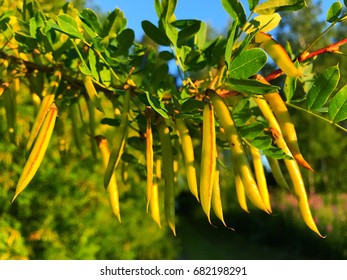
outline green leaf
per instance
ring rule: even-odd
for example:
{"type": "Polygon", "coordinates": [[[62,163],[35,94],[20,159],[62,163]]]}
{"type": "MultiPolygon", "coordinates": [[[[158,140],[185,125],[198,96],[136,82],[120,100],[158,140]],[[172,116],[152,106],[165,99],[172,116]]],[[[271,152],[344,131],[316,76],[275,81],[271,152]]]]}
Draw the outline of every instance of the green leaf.
{"type": "Polygon", "coordinates": [[[269,0],[257,6],[254,10],[255,13],[267,15],[265,14],[272,14],[276,12],[285,11],[292,11],[301,9],[305,7],[306,7],[306,1],[304,0],[269,0]]]}
{"type": "Polygon", "coordinates": [[[120,118],[115,119],[111,118],[104,118],[99,122],[104,125],[112,126],[116,127],[120,125],[120,118]]]}
{"type": "Polygon", "coordinates": [[[285,96],[287,101],[290,101],[294,95],[294,94],[296,90],[297,82],[297,78],[288,76],[286,76],[284,85],[283,90],[285,96]]]}
{"type": "Polygon", "coordinates": [[[150,92],[146,91],[145,91],[147,98],[148,101],[152,108],[158,113],[165,118],[169,118],[167,111],[163,103],[157,97],[153,96],[150,92]]]}
{"type": "Polygon", "coordinates": [[[111,72],[109,68],[107,66],[103,65],[103,67],[99,67],[99,71],[100,79],[103,85],[107,87],[110,86],[112,80],[111,76],[111,72]]]}
{"type": "Polygon", "coordinates": [[[101,29],[101,27],[100,23],[96,14],[92,9],[86,8],[81,11],[80,16],[81,20],[83,21],[97,33],[100,33],[101,29]]]}
{"type": "Polygon", "coordinates": [[[200,23],[201,25],[201,21],[193,19],[187,19],[183,20],[176,20],[170,23],[173,26],[179,29],[184,29],[188,27],[197,23],[200,23]]]}
{"type": "Polygon", "coordinates": [[[88,55],[88,59],[89,67],[92,73],[93,73],[92,77],[96,80],[98,81],[99,80],[99,76],[97,66],[97,58],[93,49],[89,49],[88,55]]]}
{"type": "Polygon", "coordinates": [[[256,122],[252,122],[252,123],[241,127],[240,129],[240,133],[241,137],[251,140],[259,136],[263,133],[265,127],[262,123],[256,122]]]}
{"type": "Polygon", "coordinates": [[[344,2],[345,7],[347,7],[347,0],[342,1],[344,2]]]}
{"type": "Polygon", "coordinates": [[[72,37],[76,38],[83,39],[83,35],[82,34],[79,30],[76,22],[74,18],[66,14],[60,14],[62,15],[58,15],[57,20],[59,28],[60,26],[60,31],[72,37]]]}
{"type": "Polygon", "coordinates": [[[339,16],[341,13],[342,9],[342,5],[341,3],[337,1],[338,2],[334,2],[330,7],[327,14],[326,19],[327,22],[336,22],[338,20],[339,16]]]}
{"type": "Polygon", "coordinates": [[[226,45],[224,56],[225,61],[228,67],[228,69],[230,69],[231,59],[232,54],[233,50],[235,35],[237,25],[234,21],[230,29],[229,34],[229,36],[226,45]]]}
{"type": "Polygon", "coordinates": [[[262,49],[258,48],[253,48],[255,49],[245,50],[238,55],[238,56],[234,58],[230,65],[229,72],[230,76],[234,78],[242,79],[246,79],[257,73],[265,64],[267,61],[267,55],[262,49]]]}
{"type": "Polygon", "coordinates": [[[174,12],[176,8],[177,2],[177,0],[163,0],[161,1],[162,11],[162,17],[164,17],[166,22],[168,23],[172,21],[172,19],[174,12]]]}
{"type": "Polygon", "coordinates": [[[197,50],[192,50],[187,54],[185,58],[184,63],[188,71],[196,71],[201,70],[205,67],[207,62],[201,52],[197,50]]]}
{"type": "Polygon", "coordinates": [[[124,13],[119,9],[118,8],[108,15],[104,22],[100,36],[103,37],[109,36],[112,37],[116,37],[116,35],[126,27],[127,21],[125,17],[124,18],[124,13]]]}
{"type": "Polygon", "coordinates": [[[145,20],[146,21],[142,21],[141,25],[146,35],[156,43],[163,46],[170,46],[170,40],[165,33],[149,21],[145,20]]]}
{"type": "Polygon", "coordinates": [[[326,103],[334,89],[335,89],[338,83],[340,77],[340,73],[338,65],[331,67],[327,69],[321,74],[317,78],[313,85],[307,94],[307,104],[309,110],[315,110],[321,108],[326,103]]]}
{"type": "Polygon", "coordinates": [[[145,151],[146,149],[146,143],[142,138],[134,136],[127,138],[127,144],[133,148],[140,151],[145,151]]]}
{"type": "Polygon", "coordinates": [[[125,51],[127,52],[131,47],[132,46],[135,39],[135,35],[133,30],[128,28],[127,28],[122,31],[121,31],[117,37],[117,40],[119,44],[119,48],[124,52],[125,51]]]}
{"type": "Polygon", "coordinates": [[[256,80],[250,79],[242,79],[228,78],[226,87],[227,89],[236,91],[241,93],[250,95],[259,94],[263,95],[264,94],[276,92],[279,90],[279,87],[271,85],[264,84],[256,80]]]}
{"type": "Polygon", "coordinates": [[[190,25],[186,27],[179,31],[178,35],[177,44],[180,45],[184,44],[185,43],[189,40],[194,37],[196,33],[200,30],[201,25],[201,21],[197,21],[197,20],[190,25]]]}
{"type": "Polygon", "coordinates": [[[329,103],[328,111],[329,119],[334,122],[339,122],[347,119],[347,85],[346,85],[341,89],[340,89],[332,99],[330,105],[329,103]]]}
{"type": "Polygon", "coordinates": [[[283,152],[284,151],[274,146],[271,146],[273,147],[267,149],[261,150],[261,152],[263,155],[271,157],[277,159],[291,159],[293,158],[289,156],[283,152]]]}
{"type": "Polygon", "coordinates": [[[176,47],[177,46],[178,32],[177,28],[176,28],[172,25],[170,23],[166,23],[163,25],[163,29],[165,30],[166,35],[169,39],[172,44],[176,47]]]}
{"type": "Polygon", "coordinates": [[[191,98],[182,103],[181,109],[181,113],[188,113],[199,109],[203,109],[204,105],[205,104],[201,101],[194,98],[191,98]]]}
{"type": "Polygon", "coordinates": [[[164,60],[167,61],[173,60],[175,57],[173,53],[168,51],[162,51],[159,53],[159,57],[164,60]]]}
{"type": "Polygon", "coordinates": [[[263,136],[259,136],[251,140],[250,142],[252,146],[262,151],[269,149],[271,146],[272,148],[272,140],[270,136],[262,135],[263,136]]]}
{"type": "Polygon", "coordinates": [[[259,1],[260,0],[248,0],[249,8],[250,11],[253,11],[256,6],[258,5],[259,1]]]}
{"type": "Polygon", "coordinates": [[[207,26],[205,22],[201,22],[201,26],[200,29],[196,35],[196,44],[199,50],[203,50],[206,42],[207,34],[207,26]]]}
{"type": "Polygon", "coordinates": [[[246,24],[246,15],[243,7],[241,3],[237,0],[221,0],[224,8],[228,13],[238,24],[243,25],[245,22],[246,24]]]}
{"type": "Polygon", "coordinates": [[[131,163],[133,164],[138,163],[139,159],[138,161],[138,158],[131,154],[124,152],[121,157],[121,160],[125,162],[131,163]]]}

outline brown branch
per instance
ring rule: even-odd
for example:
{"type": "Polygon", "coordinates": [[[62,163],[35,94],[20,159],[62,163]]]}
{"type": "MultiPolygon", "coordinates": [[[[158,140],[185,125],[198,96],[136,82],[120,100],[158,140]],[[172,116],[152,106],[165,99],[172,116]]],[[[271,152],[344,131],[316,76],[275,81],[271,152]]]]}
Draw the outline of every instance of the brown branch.
{"type": "MultiPolygon", "coordinates": [[[[322,54],[327,53],[338,53],[339,51],[340,46],[347,44],[347,38],[345,38],[335,43],[323,48],[317,50],[310,53],[308,52],[303,53],[293,60],[293,62],[296,61],[302,62],[315,57],[322,54]]],[[[278,69],[273,72],[265,77],[265,81],[270,81],[275,79],[279,77],[284,73],[281,69],[278,69]]]]}

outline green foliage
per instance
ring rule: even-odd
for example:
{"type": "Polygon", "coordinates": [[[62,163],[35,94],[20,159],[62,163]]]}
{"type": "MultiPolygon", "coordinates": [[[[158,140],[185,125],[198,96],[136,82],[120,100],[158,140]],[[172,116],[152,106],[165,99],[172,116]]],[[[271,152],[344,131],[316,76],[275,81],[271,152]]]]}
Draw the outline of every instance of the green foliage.
{"type": "MultiPolygon", "coordinates": [[[[24,220],[32,218],[30,211],[39,205],[55,213],[39,222],[53,227],[24,228],[24,239],[29,240],[33,229],[40,244],[34,243],[31,249],[36,253],[24,252],[19,241],[18,248],[24,258],[33,256],[47,258],[55,254],[60,258],[159,258],[173,243],[160,243],[163,232],[153,233],[146,221],[134,215],[127,220],[127,215],[142,200],[147,172],[146,159],[148,154],[146,122],[149,117],[152,124],[154,157],[160,161],[165,155],[159,135],[159,127],[164,121],[168,128],[166,147],[172,146],[172,163],[176,170],[173,178],[161,174],[159,164],[152,166],[159,182],[170,180],[170,193],[161,185],[159,193],[160,207],[166,208],[165,201],[171,201],[171,216],[176,196],[184,190],[184,170],[180,165],[184,161],[175,124],[176,117],[185,119],[196,148],[196,159],[201,159],[202,117],[202,109],[212,91],[222,97],[235,125],[235,140],[226,139],[222,120],[213,124],[218,128],[217,139],[220,165],[234,168],[239,163],[225,160],[225,154],[236,144],[248,153],[250,148],[257,148],[262,154],[286,162],[291,161],[295,152],[285,148],[294,139],[288,139],[278,128],[288,126],[289,118],[283,123],[275,108],[265,109],[258,104],[274,93],[283,91],[287,99],[287,105],[318,117],[346,131],[343,123],[346,119],[346,86],[337,89],[341,78],[339,66],[327,66],[317,75],[309,61],[309,51],[316,42],[314,38],[303,48],[293,45],[290,55],[299,57],[292,63],[285,49],[270,36],[263,33],[275,28],[280,17],[276,12],[299,10],[305,7],[305,1],[293,0],[266,1],[258,5],[258,1],[248,1],[250,10],[261,15],[272,15],[258,21],[253,16],[246,20],[246,13],[240,1],[222,1],[221,4],[233,20],[226,35],[209,39],[206,33],[206,24],[198,20],[175,18],[176,0],[156,0],[154,4],[158,17],[158,25],[142,20],[142,27],[148,38],[165,49],[157,49],[143,42],[135,42],[135,32],[128,28],[124,13],[117,8],[101,20],[92,9],[77,10],[70,2],[62,5],[59,13],[46,13],[35,0],[20,2],[14,10],[11,1],[4,0],[0,21],[1,97],[2,119],[6,119],[7,128],[2,127],[4,138],[12,148],[10,155],[21,155],[11,167],[9,163],[4,164],[13,178],[19,177],[25,158],[23,154],[34,118],[44,96],[51,94],[49,85],[53,73],[59,70],[62,74],[61,82],[56,86],[55,103],[60,113],[55,130],[57,144],[52,144],[41,169],[50,169],[41,179],[38,173],[31,186],[48,184],[45,188],[23,192],[11,207],[24,211],[17,224],[4,223],[15,230],[18,225],[25,227],[24,220]],[[132,226],[116,241],[109,237],[114,229],[123,230],[121,225],[113,225],[100,209],[100,224],[111,223],[114,228],[92,227],[91,217],[101,200],[104,188],[98,189],[101,176],[89,175],[99,172],[99,152],[94,138],[98,135],[104,135],[112,147],[104,178],[104,186],[108,190],[110,179],[115,172],[120,183],[132,171],[129,190],[121,192],[120,207],[124,221],[132,226]],[[267,53],[283,68],[283,60],[292,70],[298,68],[303,75],[285,79],[284,84],[275,85],[273,74],[281,75],[284,69],[273,72],[264,78],[260,75],[267,67],[267,53]],[[60,212],[53,209],[64,208],[60,200],[51,202],[49,198],[55,189],[59,198],[69,194],[70,188],[64,186],[71,186],[77,204],[69,203],[71,207],[60,212]],[[154,236],[143,250],[135,237],[139,227],[154,236]],[[130,240],[121,252],[110,252],[107,244],[114,242],[123,243],[126,235],[130,240]],[[57,220],[67,220],[73,217],[65,232],[60,230],[57,220]],[[54,168],[58,163],[58,158],[65,164],[67,172],[54,168]],[[72,240],[77,242],[76,248],[65,235],[75,229],[72,240]],[[158,255],[149,249],[155,244],[160,248],[158,255]],[[178,67],[174,70],[170,68],[174,59],[178,67]],[[108,237],[102,240],[97,238],[101,234],[108,237]],[[77,169],[78,164],[83,165],[84,171],[77,169]],[[73,172],[77,178],[68,178],[73,172]],[[76,252],[82,246],[86,251],[76,252]],[[90,240],[100,240],[98,245],[90,240]],[[134,250],[125,247],[134,245],[134,250]]],[[[333,24],[326,30],[315,35],[321,39],[336,23],[342,23],[345,17],[339,4],[334,3],[328,11],[327,20],[333,24]]],[[[341,45],[331,50],[328,44],[319,54],[339,51],[339,47],[346,43],[342,40],[341,45]]],[[[16,182],[12,179],[5,188],[11,195],[16,182]]],[[[11,230],[3,238],[8,241],[11,230]]],[[[290,178],[294,183],[302,178],[290,178]]],[[[245,161],[251,160],[245,153],[245,161]]],[[[295,174],[301,174],[298,166],[295,174]]]]}

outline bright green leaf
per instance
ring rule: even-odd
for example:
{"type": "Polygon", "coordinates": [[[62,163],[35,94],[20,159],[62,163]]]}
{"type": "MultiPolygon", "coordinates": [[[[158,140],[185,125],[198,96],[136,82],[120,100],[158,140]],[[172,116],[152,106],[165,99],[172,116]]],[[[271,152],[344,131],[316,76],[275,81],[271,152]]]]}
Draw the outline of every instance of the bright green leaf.
{"type": "Polygon", "coordinates": [[[173,15],[177,5],[177,0],[163,0],[161,1],[162,11],[162,16],[166,17],[165,18],[165,22],[167,23],[169,23],[172,21],[173,15]]]}
{"type": "Polygon", "coordinates": [[[162,14],[162,9],[161,0],[155,0],[154,2],[155,6],[156,14],[157,12],[157,17],[160,18],[162,14]]]}
{"type": "Polygon", "coordinates": [[[114,37],[126,27],[127,21],[125,17],[124,18],[124,13],[119,9],[117,8],[112,12],[108,15],[104,22],[100,36],[102,37],[111,36],[109,37],[114,37]]]}
{"type": "Polygon", "coordinates": [[[226,63],[228,67],[229,70],[230,68],[231,61],[232,51],[233,53],[234,39],[237,25],[234,21],[231,27],[229,32],[229,36],[226,45],[226,50],[225,48],[224,58],[226,63]]]}
{"type": "Polygon", "coordinates": [[[95,53],[93,49],[89,49],[88,55],[88,59],[89,67],[91,71],[93,73],[92,78],[98,81],[99,79],[98,71],[97,66],[97,59],[95,53]]]}
{"type": "Polygon", "coordinates": [[[307,94],[307,101],[308,109],[313,110],[319,109],[326,103],[334,89],[335,89],[338,83],[340,77],[340,73],[339,69],[337,64],[337,66],[333,66],[327,69],[321,74],[317,78],[313,85],[307,94]]]}
{"type": "Polygon", "coordinates": [[[274,12],[287,11],[298,10],[303,8],[306,7],[306,1],[304,0],[269,0],[257,6],[254,10],[255,13],[266,15],[276,13],[274,12]]]}
{"type": "Polygon", "coordinates": [[[341,15],[342,8],[342,4],[339,2],[334,2],[330,7],[327,14],[326,19],[327,22],[334,22],[338,20],[340,13],[341,15]]]}
{"type": "Polygon", "coordinates": [[[245,50],[238,55],[230,64],[229,73],[231,77],[241,79],[246,79],[257,73],[265,64],[267,60],[267,55],[263,50],[258,48],[253,48],[255,49],[245,50]]]}
{"type": "Polygon", "coordinates": [[[66,14],[62,14],[57,17],[57,21],[61,31],[66,34],[72,37],[83,39],[83,35],[82,34],[79,30],[76,22],[74,18],[66,14]]]}
{"type": "Polygon", "coordinates": [[[169,117],[163,103],[156,97],[151,94],[150,92],[146,91],[145,94],[146,92],[147,99],[149,103],[155,111],[165,118],[169,118],[169,117]]]}
{"type": "Polygon", "coordinates": [[[205,22],[201,22],[201,26],[200,29],[196,35],[196,44],[198,48],[198,49],[202,50],[204,47],[206,42],[207,34],[207,26],[205,22]]]}
{"type": "Polygon", "coordinates": [[[341,89],[337,92],[337,93],[332,99],[330,104],[329,105],[328,116],[329,114],[329,119],[334,122],[339,122],[347,119],[347,85],[346,85],[341,89]]]}
{"type": "Polygon", "coordinates": [[[233,19],[239,24],[243,25],[246,21],[246,15],[243,7],[241,3],[237,0],[221,0],[224,8],[233,19]]]}
{"type": "Polygon", "coordinates": [[[170,40],[163,31],[150,22],[145,20],[146,21],[142,21],[141,25],[146,35],[156,43],[160,45],[167,46],[171,45],[170,44],[170,40]]]}
{"type": "Polygon", "coordinates": [[[80,16],[81,20],[83,21],[97,33],[100,33],[101,29],[101,27],[100,23],[96,14],[92,9],[86,8],[81,11],[80,16]]]}
{"type": "Polygon", "coordinates": [[[285,96],[287,101],[290,101],[294,95],[296,88],[297,82],[297,78],[292,77],[288,76],[286,76],[284,85],[283,90],[285,96]]]}

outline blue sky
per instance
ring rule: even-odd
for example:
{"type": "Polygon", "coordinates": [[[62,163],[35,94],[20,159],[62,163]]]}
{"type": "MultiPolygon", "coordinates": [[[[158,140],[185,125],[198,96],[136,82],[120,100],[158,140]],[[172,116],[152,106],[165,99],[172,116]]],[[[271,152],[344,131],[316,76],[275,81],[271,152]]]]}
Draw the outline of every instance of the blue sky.
{"type": "MultiPolygon", "coordinates": [[[[148,20],[156,24],[157,22],[157,17],[154,6],[154,0],[89,0],[89,6],[96,5],[100,7],[103,12],[113,11],[117,7],[121,9],[125,14],[125,15],[128,20],[128,27],[134,30],[137,39],[141,39],[143,32],[141,26],[141,20],[148,20]]],[[[184,19],[195,18],[209,23],[218,32],[224,31],[229,21],[229,17],[226,11],[222,7],[220,0],[178,0],[178,3],[175,14],[178,19],[184,19]]],[[[329,6],[336,1],[332,0],[323,0],[323,10],[326,12],[329,6]]],[[[248,10],[247,0],[241,0],[246,11],[248,10]]]]}

